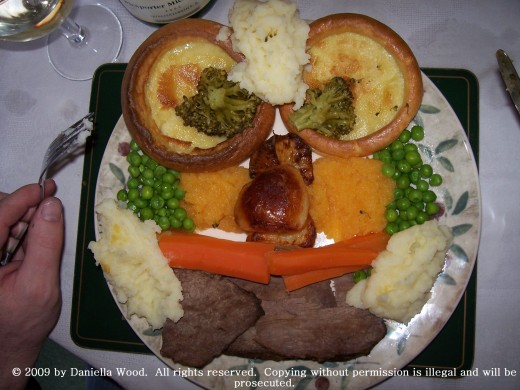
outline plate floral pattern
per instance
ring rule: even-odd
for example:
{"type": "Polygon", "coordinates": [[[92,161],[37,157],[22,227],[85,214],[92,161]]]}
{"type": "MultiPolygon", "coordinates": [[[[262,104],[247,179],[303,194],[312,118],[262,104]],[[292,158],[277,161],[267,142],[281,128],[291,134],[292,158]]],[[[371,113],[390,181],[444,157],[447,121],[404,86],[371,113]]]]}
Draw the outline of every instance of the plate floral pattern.
{"type": "MultiPolygon", "coordinates": [[[[346,362],[331,362],[323,364],[310,361],[288,361],[280,362],[262,361],[226,356],[216,359],[203,370],[247,369],[251,377],[230,377],[210,375],[187,377],[204,388],[219,389],[233,388],[234,380],[248,381],[254,389],[254,381],[265,380],[281,384],[290,378],[290,387],[277,387],[303,389],[319,388],[323,382],[330,389],[357,389],[372,386],[394,375],[400,375],[399,371],[418,355],[436,336],[451,316],[465,290],[475,264],[480,237],[481,221],[481,198],[476,164],[469,142],[457,117],[444,97],[430,80],[423,74],[425,92],[422,105],[412,124],[418,124],[424,127],[426,136],[419,146],[424,162],[432,165],[434,171],[441,173],[444,180],[442,185],[435,190],[444,211],[438,221],[451,229],[454,239],[446,257],[445,267],[434,285],[431,298],[417,315],[406,325],[392,321],[386,320],[388,334],[374,348],[369,355],[346,362]],[[272,374],[285,371],[296,374],[281,378],[272,374]],[[355,372],[368,374],[354,376],[355,372]]],[[[106,147],[101,165],[96,188],[96,204],[105,198],[114,198],[126,179],[127,163],[119,146],[131,139],[121,117],[106,147]]],[[[160,331],[151,331],[146,321],[133,316],[127,319],[133,329],[146,345],[162,360],[174,370],[188,369],[160,356],[161,340],[160,331]]],[[[273,129],[279,135],[287,132],[278,116],[273,129]]],[[[205,233],[233,239],[241,238],[234,235],[230,237],[224,232],[214,229],[205,233]]],[[[125,305],[116,301],[125,317],[125,305]]]]}

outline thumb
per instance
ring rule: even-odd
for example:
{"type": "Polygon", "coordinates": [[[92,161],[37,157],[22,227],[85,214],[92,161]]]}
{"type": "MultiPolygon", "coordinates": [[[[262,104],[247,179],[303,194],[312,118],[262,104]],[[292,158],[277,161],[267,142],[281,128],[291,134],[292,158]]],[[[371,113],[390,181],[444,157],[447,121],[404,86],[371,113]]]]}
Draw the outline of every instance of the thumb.
{"type": "Polygon", "coordinates": [[[58,283],[64,235],[64,228],[63,209],[61,201],[54,197],[48,197],[39,206],[30,223],[28,234],[26,238],[26,247],[24,260],[20,270],[28,281],[32,280],[35,282],[44,280],[48,283],[58,283]]]}

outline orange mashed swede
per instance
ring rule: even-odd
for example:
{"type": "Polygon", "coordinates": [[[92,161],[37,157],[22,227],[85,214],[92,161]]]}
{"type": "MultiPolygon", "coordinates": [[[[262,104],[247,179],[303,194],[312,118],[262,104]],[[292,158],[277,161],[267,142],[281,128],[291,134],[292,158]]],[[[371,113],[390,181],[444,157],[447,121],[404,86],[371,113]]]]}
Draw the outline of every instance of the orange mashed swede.
{"type": "Polygon", "coordinates": [[[358,157],[354,157],[345,159],[336,157],[324,157],[317,159],[314,163],[314,170],[315,180],[309,189],[310,199],[310,214],[314,221],[318,232],[324,232],[328,238],[338,241],[350,238],[354,236],[383,231],[386,225],[385,213],[386,207],[393,199],[393,191],[395,187],[395,181],[384,176],[381,171],[381,161],[358,157]]]}
{"type": "Polygon", "coordinates": [[[186,193],[183,204],[188,214],[193,220],[197,229],[202,230],[210,228],[218,228],[225,231],[239,233],[243,231],[236,225],[234,217],[234,208],[240,191],[245,184],[250,181],[248,169],[241,166],[234,166],[214,172],[192,173],[187,173],[183,172],[181,176],[181,184],[186,193]]]}

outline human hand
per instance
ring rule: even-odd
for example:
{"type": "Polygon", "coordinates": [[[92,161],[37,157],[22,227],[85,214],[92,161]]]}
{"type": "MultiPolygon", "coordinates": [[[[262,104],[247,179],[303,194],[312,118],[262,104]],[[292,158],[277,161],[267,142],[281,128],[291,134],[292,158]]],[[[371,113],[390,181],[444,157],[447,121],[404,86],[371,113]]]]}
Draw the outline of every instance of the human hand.
{"type": "Polygon", "coordinates": [[[60,269],[64,231],[63,209],[60,199],[49,197],[57,190],[54,181],[47,180],[45,186],[47,197],[40,203],[40,188],[38,184],[32,184],[22,187],[11,194],[0,194],[0,246],[4,246],[8,239],[11,228],[21,221],[29,222],[28,231],[22,244],[15,255],[12,262],[0,268],[0,343],[2,350],[0,357],[0,388],[12,389],[24,388],[27,380],[24,369],[33,366],[44,341],[57,322],[61,308],[60,269]],[[16,367],[22,370],[20,377],[13,376],[12,370],[16,367]]]}

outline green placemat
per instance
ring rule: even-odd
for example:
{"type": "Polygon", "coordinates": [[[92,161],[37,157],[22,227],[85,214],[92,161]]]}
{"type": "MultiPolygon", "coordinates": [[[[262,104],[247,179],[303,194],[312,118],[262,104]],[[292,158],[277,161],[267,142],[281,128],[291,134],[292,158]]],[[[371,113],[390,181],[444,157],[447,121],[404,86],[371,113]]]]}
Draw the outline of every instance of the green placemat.
{"type": "MultiPolygon", "coordinates": [[[[107,64],[98,69],[93,78],[90,108],[96,115],[96,130],[87,143],[84,163],[78,233],[71,319],[71,337],[77,345],[87,348],[139,353],[151,353],[133,331],[120,312],[108,288],[101,269],[95,266],[95,259],[87,247],[89,242],[95,240],[94,229],[94,201],[98,170],[107,142],[116,123],[121,116],[120,89],[126,64],[107,64]]],[[[433,367],[441,369],[470,369],[473,361],[475,325],[476,266],[466,291],[453,315],[435,340],[409,365],[417,370],[433,367]]],[[[479,125],[478,120],[478,83],[476,77],[466,70],[452,69],[423,69],[451,104],[467,134],[476,159],[478,160],[479,125]]]]}

